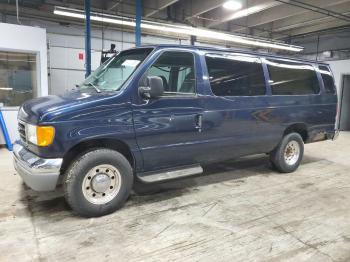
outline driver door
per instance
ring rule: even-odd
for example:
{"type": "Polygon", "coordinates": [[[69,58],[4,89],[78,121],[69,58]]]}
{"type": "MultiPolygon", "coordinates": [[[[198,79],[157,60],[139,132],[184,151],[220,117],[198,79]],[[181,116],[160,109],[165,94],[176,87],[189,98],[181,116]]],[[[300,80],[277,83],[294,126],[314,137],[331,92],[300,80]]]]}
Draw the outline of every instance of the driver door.
{"type": "Polygon", "coordinates": [[[196,91],[196,73],[195,66],[197,63],[195,53],[184,51],[164,51],[148,69],[143,77],[158,76],[163,80],[164,94],[158,98],[144,99],[139,97],[137,102],[133,104],[134,123],[137,142],[142,154],[144,163],[144,171],[150,171],[194,164],[199,162],[200,150],[198,143],[201,136],[202,102],[196,91]]]}

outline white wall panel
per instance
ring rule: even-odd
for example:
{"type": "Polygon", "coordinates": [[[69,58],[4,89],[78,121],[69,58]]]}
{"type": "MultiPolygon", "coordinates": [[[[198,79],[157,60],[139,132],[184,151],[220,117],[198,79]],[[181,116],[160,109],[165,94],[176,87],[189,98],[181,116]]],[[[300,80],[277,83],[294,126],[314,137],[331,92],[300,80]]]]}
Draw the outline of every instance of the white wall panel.
{"type": "Polygon", "coordinates": [[[350,60],[340,60],[338,61],[329,61],[327,62],[331,67],[332,71],[334,75],[336,86],[337,86],[338,94],[339,96],[342,86],[342,76],[345,75],[350,75],[350,60]]]}
{"type": "Polygon", "coordinates": [[[84,80],[85,76],[85,71],[68,70],[52,69],[51,70],[51,85],[52,91],[51,89],[51,94],[55,95],[59,95],[64,93],[70,91],[75,88],[75,84],[79,84],[80,83],[84,80]]]}
{"type": "Polygon", "coordinates": [[[47,55],[46,34],[46,30],[42,28],[37,28],[26,26],[3,23],[0,23],[0,30],[2,37],[0,37],[0,49],[7,51],[29,52],[38,54],[38,76],[37,76],[39,87],[38,89],[39,91],[38,95],[46,95],[47,93],[48,78],[47,77],[47,55]]]}
{"type": "Polygon", "coordinates": [[[52,47],[51,46],[49,56],[50,54],[50,67],[52,68],[65,69],[69,69],[84,70],[84,59],[82,60],[79,59],[79,53],[82,53],[85,57],[84,50],[82,49],[76,49],[60,47],[52,47]]]}
{"type": "Polygon", "coordinates": [[[49,42],[50,46],[70,47],[71,48],[80,48],[84,47],[84,38],[80,36],[68,35],[63,35],[48,33],[47,37],[48,37],[49,42]]]}
{"type": "MultiPolygon", "coordinates": [[[[38,91],[37,96],[48,95],[47,59],[46,30],[46,29],[27,26],[4,23],[0,23],[0,30],[2,37],[0,37],[0,50],[16,52],[28,52],[37,54],[37,67],[38,91]]],[[[10,107],[3,110],[4,118],[12,141],[18,138],[17,127],[17,115],[18,107],[10,107]]],[[[2,132],[0,130],[0,145],[5,143],[2,132]]]]}

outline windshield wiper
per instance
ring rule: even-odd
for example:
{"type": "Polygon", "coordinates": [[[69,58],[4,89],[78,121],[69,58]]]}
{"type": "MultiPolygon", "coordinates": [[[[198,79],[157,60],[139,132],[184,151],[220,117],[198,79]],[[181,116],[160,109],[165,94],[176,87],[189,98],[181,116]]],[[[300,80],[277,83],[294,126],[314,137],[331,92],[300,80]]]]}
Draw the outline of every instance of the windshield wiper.
{"type": "Polygon", "coordinates": [[[89,83],[86,83],[86,85],[90,85],[91,86],[95,88],[93,89],[95,89],[97,93],[101,93],[101,90],[95,85],[91,82],[87,82],[89,83]]]}

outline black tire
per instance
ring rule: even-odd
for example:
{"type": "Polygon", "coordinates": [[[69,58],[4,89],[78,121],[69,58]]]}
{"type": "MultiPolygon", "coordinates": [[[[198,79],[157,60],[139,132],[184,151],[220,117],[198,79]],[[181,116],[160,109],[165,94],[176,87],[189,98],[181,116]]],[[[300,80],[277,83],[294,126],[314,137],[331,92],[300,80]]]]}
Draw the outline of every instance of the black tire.
{"type": "Polygon", "coordinates": [[[74,212],[81,216],[88,217],[93,217],[102,216],[113,212],[122,207],[130,194],[133,184],[133,173],[131,165],[125,157],[116,151],[108,149],[93,149],[95,150],[89,151],[75,159],[66,172],[63,181],[63,187],[65,199],[74,212]],[[99,165],[108,165],[113,167],[119,172],[118,177],[118,187],[119,189],[109,202],[101,204],[91,203],[85,195],[84,195],[82,187],[88,173],[99,165]]]}
{"type": "Polygon", "coordinates": [[[272,164],[272,166],[278,170],[279,172],[286,173],[294,172],[299,166],[303,157],[304,149],[304,145],[302,137],[297,133],[291,133],[286,135],[285,135],[281,141],[275,149],[271,152],[270,153],[270,160],[272,164]],[[288,163],[288,162],[285,158],[285,153],[287,145],[294,140],[298,145],[299,147],[299,154],[297,158],[295,164],[293,160],[292,163],[288,163]]]}

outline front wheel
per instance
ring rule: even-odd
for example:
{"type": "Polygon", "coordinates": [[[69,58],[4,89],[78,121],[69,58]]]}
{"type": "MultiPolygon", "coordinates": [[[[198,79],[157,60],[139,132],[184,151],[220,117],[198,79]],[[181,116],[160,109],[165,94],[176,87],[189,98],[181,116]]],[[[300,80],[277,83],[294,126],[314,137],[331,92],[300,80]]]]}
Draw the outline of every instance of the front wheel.
{"type": "Polygon", "coordinates": [[[97,149],[88,152],[76,159],[70,166],[65,175],[63,183],[64,192],[66,200],[74,212],[82,216],[89,217],[94,217],[108,214],[122,207],[129,195],[133,184],[133,176],[132,169],[127,159],[122,155],[114,150],[106,149],[97,149]]]}
{"type": "Polygon", "coordinates": [[[289,173],[294,171],[298,168],[303,157],[304,149],[304,145],[302,137],[297,133],[290,133],[283,137],[282,141],[279,144],[270,154],[270,160],[275,168],[279,171],[283,173],[289,173]]]}

